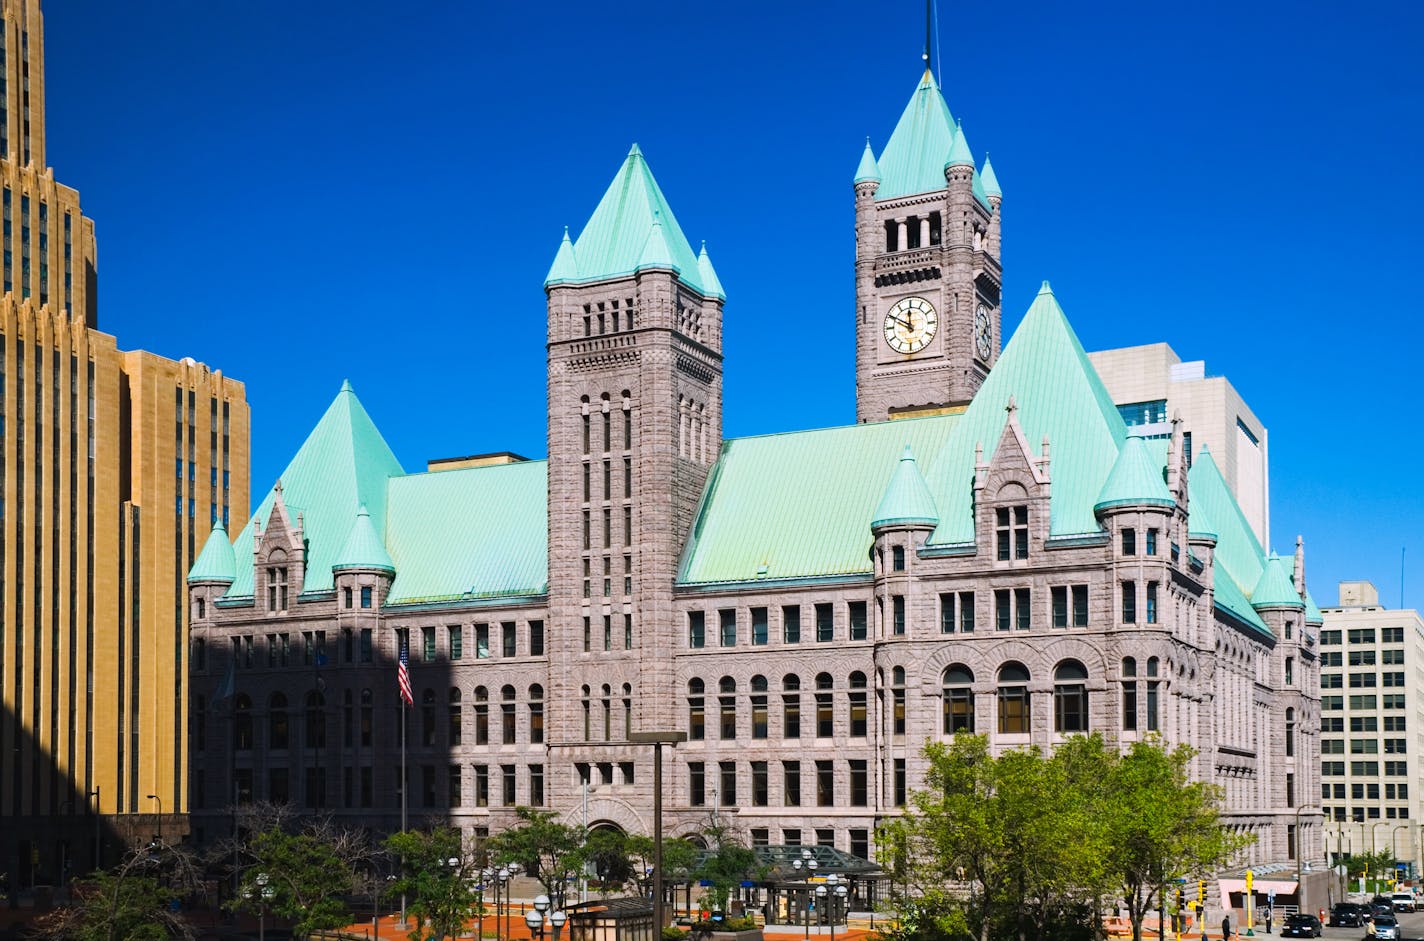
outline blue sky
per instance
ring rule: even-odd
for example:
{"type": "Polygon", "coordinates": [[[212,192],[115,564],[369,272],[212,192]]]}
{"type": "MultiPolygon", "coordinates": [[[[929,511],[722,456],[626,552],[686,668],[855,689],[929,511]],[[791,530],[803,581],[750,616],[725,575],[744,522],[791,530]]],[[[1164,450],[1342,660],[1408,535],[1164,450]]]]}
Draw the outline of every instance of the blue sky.
{"type": "MultiPolygon", "coordinates": [[[[253,413],[253,502],[271,483],[347,377],[409,471],[433,457],[497,450],[545,454],[543,279],[566,223],[577,234],[633,141],[639,142],[690,240],[706,240],[726,291],[725,433],[733,436],[853,422],[852,174],[867,134],[879,150],[919,78],[924,9],[917,1],[717,4],[312,0],[221,2],[53,0],[46,5],[49,162],[97,222],[101,326],[125,347],[198,358],[246,382],[253,413]],[[764,325],[794,316],[808,326],[794,356],[763,341],[764,325]]],[[[1047,277],[1088,349],[1164,341],[1235,385],[1270,430],[1273,543],[1283,553],[1306,534],[1309,584],[1321,605],[1334,604],[1338,578],[1372,578],[1388,605],[1400,602],[1400,548],[1409,547],[1404,603],[1424,607],[1424,501],[1421,496],[1419,270],[1424,87],[1417,64],[1422,7],[1403,3],[1306,3],[948,3],[939,21],[943,88],[976,151],[990,151],[1004,191],[1005,329],[1015,326],[1047,277]]]]}

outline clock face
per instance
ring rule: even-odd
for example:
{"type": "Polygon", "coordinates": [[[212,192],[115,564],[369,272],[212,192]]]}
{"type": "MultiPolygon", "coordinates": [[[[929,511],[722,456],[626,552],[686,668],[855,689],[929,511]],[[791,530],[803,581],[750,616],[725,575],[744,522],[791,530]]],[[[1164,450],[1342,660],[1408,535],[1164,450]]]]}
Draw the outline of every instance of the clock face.
{"type": "Polygon", "coordinates": [[[898,353],[913,354],[923,350],[933,338],[937,330],[937,313],[929,301],[920,297],[907,297],[896,302],[886,315],[884,323],[884,334],[887,344],[898,353]]]}
{"type": "Polygon", "coordinates": [[[977,309],[975,319],[975,345],[977,354],[981,360],[988,361],[992,351],[992,325],[988,310],[984,305],[980,304],[977,309]]]}

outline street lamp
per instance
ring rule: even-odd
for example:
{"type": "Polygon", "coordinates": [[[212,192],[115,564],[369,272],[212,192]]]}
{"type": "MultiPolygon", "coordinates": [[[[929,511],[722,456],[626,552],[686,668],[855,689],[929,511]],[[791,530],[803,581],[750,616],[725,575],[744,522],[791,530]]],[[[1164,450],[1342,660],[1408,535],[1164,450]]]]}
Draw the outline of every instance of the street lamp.
{"type": "Polygon", "coordinates": [[[535,938],[535,941],[542,941],[544,927],[546,920],[545,914],[550,907],[550,901],[547,895],[541,894],[533,901],[533,910],[526,912],[524,920],[531,933],[531,938],[535,938]]]}
{"type": "Polygon", "coordinates": [[[817,912],[818,932],[825,920],[825,910],[828,892],[827,886],[824,883],[816,887],[815,891],[817,912]]]}
{"type": "Polygon", "coordinates": [[[792,865],[794,870],[798,873],[805,871],[802,881],[806,883],[801,894],[800,907],[800,915],[805,927],[805,937],[809,940],[809,879],[813,871],[813,852],[808,848],[802,847],[801,852],[801,858],[793,860],[792,865]]]}
{"type": "Polygon", "coordinates": [[[101,869],[101,853],[100,814],[101,809],[100,800],[100,786],[96,786],[94,790],[89,792],[87,796],[94,798],[93,810],[94,820],[94,871],[101,869]]]}
{"type": "Polygon", "coordinates": [[[151,800],[156,802],[158,806],[157,835],[157,842],[161,845],[163,841],[162,834],[163,823],[162,818],[163,814],[161,797],[151,794],[146,796],[146,799],[151,800]]]}
{"type": "Polygon", "coordinates": [[[561,910],[554,910],[548,914],[547,919],[552,928],[552,941],[560,941],[560,934],[567,920],[567,914],[561,910]]]}
{"type": "Polygon", "coordinates": [[[653,876],[655,937],[659,937],[666,924],[664,908],[664,882],[662,816],[662,753],[664,744],[674,747],[679,743],[687,741],[686,731],[666,730],[633,732],[627,736],[630,742],[641,744],[652,744],[654,748],[654,872],[653,876]]]}
{"type": "Polygon", "coordinates": [[[1398,831],[1402,829],[1406,830],[1410,829],[1408,825],[1397,825],[1392,828],[1391,840],[1393,860],[1396,868],[1396,874],[1399,870],[1397,865],[1400,860],[1398,850],[1398,831]]]}
{"type": "Polygon", "coordinates": [[[259,941],[265,941],[265,906],[275,894],[275,888],[269,885],[269,877],[267,873],[258,873],[255,879],[255,885],[248,891],[248,896],[257,902],[259,918],[259,941]]]}

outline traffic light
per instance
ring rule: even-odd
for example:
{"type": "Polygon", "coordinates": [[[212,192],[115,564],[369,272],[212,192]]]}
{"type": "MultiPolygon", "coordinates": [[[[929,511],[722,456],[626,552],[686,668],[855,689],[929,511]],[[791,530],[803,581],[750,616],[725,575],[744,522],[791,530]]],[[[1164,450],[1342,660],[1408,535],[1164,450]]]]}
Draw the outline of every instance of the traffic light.
{"type": "Polygon", "coordinates": [[[1254,872],[1250,869],[1245,870],[1245,884],[1246,892],[1250,894],[1253,890],[1254,884],[1254,872]]]}
{"type": "Polygon", "coordinates": [[[1204,904],[1206,897],[1206,880],[1199,880],[1198,885],[1197,900],[1199,904],[1204,904]]]}
{"type": "Polygon", "coordinates": [[[1176,907],[1178,911],[1182,911],[1186,909],[1184,889],[1179,887],[1177,890],[1176,907]]]}

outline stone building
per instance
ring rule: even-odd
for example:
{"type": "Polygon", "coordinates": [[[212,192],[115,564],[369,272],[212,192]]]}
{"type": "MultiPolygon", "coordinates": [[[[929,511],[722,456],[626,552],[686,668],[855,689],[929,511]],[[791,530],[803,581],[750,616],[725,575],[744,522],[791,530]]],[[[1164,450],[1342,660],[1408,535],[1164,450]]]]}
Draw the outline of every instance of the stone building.
{"type": "Polygon", "coordinates": [[[234,543],[215,532],[189,576],[193,624],[193,825],[204,839],[226,831],[231,800],[286,799],[388,830],[398,825],[400,716],[406,716],[411,820],[449,821],[476,835],[506,826],[519,803],[554,808],[570,820],[650,832],[651,754],[627,734],[671,727],[689,734],[670,756],[666,809],[673,832],[690,832],[718,813],[754,844],[823,844],[868,857],[877,822],[896,813],[923,778],[922,744],[963,730],[986,733],[1001,750],[1094,730],[1123,745],[1153,733],[1198,747],[1195,773],[1226,788],[1228,820],[1260,838],[1249,854],[1258,862],[1319,858],[1317,611],[1305,593],[1303,553],[1286,560],[1264,553],[1207,447],[1188,465],[1176,424],[1162,440],[1132,436],[1046,283],[1008,343],[1001,338],[1000,256],[1002,195],[990,166],[976,163],[931,74],[926,73],[881,153],[867,148],[855,176],[857,424],[724,441],[721,428],[724,293],[706,250],[694,251],[636,145],[576,241],[565,235],[548,276],[548,459],[406,474],[346,385],[234,543]],[[397,697],[395,659],[408,643],[415,704],[403,712],[397,697]]]}
{"type": "Polygon", "coordinates": [[[96,853],[111,861],[124,841],[177,830],[187,799],[187,591],[183,580],[216,519],[245,518],[248,510],[248,410],[243,385],[198,362],[118,349],[116,337],[99,330],[94,223],[81,212],[78,191],[57,182],[46,161],[43,20],[38,0],[0,1],[0,187],[3,191],[3,294],[0,298],[0,756],[0,872],[8,873],[7,892],[54,884],[93,868],[96,853]],[[106,824],[96,838],[95,814],[106,824]]]}

